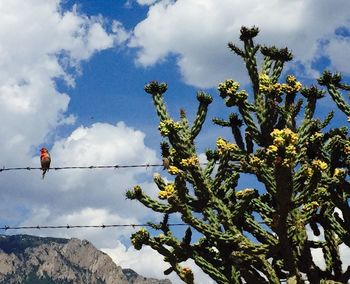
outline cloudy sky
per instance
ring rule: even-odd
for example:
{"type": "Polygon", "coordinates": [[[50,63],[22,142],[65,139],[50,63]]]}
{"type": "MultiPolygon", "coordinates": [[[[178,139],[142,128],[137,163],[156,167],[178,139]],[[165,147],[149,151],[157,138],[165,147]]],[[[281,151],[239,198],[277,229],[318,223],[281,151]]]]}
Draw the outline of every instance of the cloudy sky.
{"type": "MultiPolygon", "coordinates": [[[[316,77],[323,68],[342,72],[346,79],[350,72],[350,2],[346,0],[331,1],[321,0],[245,0],[177,0],[83,0],[0,0],[0,152],[0,167],[39,167],[39,149],[44,146],[50,150],[53,167],[153,163],[160,162],[159,146],[160,138],[157,132],[157,118],[149,96],[143,92],[144,85],[151,80],[166,81],[170,86],[166,95],[167,105],[171,113],[177,117],[179,107],[185,108],[191,119],[196,106],[195,92],[199,89],[205,90],[215,97],[208,116],[221,116],[226,112],[215,88],[220,81],[231,77],[246,84],[247,80],[241,60],[231,54],[226,46],[228,41],[237,41],[241,25],[260,27],[259,43],[290,47],[296,59],[286,67],[306,82],[316,77]]],[[[0,172],[0,225],[42,225],[136,223],[159,218],[135,202],[125,200],[124,192],[136,184],[141,184],[150,195],[157,194],[151,178],[153,173],[162,169],[142,169],[50,171],[42,181],[40,171],[0,172]]],[[[25,232],[49,236],[77,237],[89,240],[112,256],[119,265],[132,268],[146,276],[163,277],[162,272],[167,266],[161,262],[161,258],[147,249],[137,252],[130,247],[129,238],[134,228],[121,229],[52,231],[46,230],[25,232]]],[[[198,144],[200,151],[213,144],[218,133],[208,121],[198,144]]],[[[198,271],[197,283],[209,283],[198,271]]],[[[170,275],[175,284],[179,281],[175,275],[170,275]]]]}

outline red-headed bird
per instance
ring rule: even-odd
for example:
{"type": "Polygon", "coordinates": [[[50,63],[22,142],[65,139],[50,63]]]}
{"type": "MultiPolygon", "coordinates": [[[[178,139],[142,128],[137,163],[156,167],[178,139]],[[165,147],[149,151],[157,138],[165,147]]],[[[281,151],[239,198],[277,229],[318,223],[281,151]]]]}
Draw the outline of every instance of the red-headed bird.
{"type": "Polygon", "coordinates": [[[42,148],[40,151],[40,156],[41,168],[42,172],[43,170],[42,177],[44,180],[45,173],[49,170],[51,161],[51,158],[49,153],[47,149],[46,148],[42,148]]]}

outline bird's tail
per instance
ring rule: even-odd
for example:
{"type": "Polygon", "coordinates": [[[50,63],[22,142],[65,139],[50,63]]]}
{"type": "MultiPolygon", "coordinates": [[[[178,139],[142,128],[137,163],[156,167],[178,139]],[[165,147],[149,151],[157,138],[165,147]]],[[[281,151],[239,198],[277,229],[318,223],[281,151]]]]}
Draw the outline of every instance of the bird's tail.
{"type": "Polygon", "coordinates": [[[44,177],[46,173],[46,171],[48,170],[44,169],[42,175],[42,179],[44,179],[44,177]]]}

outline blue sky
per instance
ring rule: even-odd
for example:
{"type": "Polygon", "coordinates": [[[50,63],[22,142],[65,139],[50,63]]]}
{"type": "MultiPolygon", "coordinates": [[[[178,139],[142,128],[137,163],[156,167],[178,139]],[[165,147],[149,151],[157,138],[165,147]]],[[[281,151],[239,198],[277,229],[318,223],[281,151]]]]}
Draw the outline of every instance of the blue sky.
{"type": "MultiPolygon", "coordinates": [[[[170,112],[177,119],[179,108],[185,108],[190,119],[194,117],[197,105],[195,95],[198,90],[204,90],[215,98],[210,108],[208,120],[198,142],[199,153],[214,145],[216,136],[229,134],[211,125],[210,118],[217,116],[224,117],[229,113],[216,91],[217,84],[228,78],[233,78],[245,85],[248,81],[242,61],[231,53],[226,46],[228,40],[237,42],[241,25],[259,26],[261,31],[257,39],[259,43],[290,47],[296,59],[287,66],[288,73],[295,73],[306,84],[313,82],[323,68],[342,72],[346,81],[350,73],[350,3],[345,0],[276,1],[196,0],[124,0],[87,0],[83,1],[57,0],[10,0],[0,4],[0,118],[3,122],[0,128],[0,163],[4,166],[39,166],[38,149],[47,145],[52,156],[52,166],[108,164],[160,163],[159,147],[160,137],[157,130],[158,122],[150,96],[143,91],[144,85],[152,80],[165,81],[169,86],[165,99],[170,112]]],[[[159,218],[135,202],[125,201],[124,194],[126,189],[141,183],[145,191],[154,196],[158,195],[151,177],[156,169],[136,169],[132,170],[70,171],[50,171],[42,181],[40,171],[0,173],[1,192],[0,223],[4,225],[136,223],[159,218]]],[[[130,267],[147,276],[162,277],[162,270],[166,268],[160,257],[148,250],[137,252],[131,248],[128,239],[133,229],[102,231],[90,230],[80,231],[31,231],[26,233],[88,239],[107,252],[123,267],[130,267]]],[[[326,97],[320,104],[320,118],[334,107],[326,97]]],[[[204,276],[197,271],[198,283],[208,283],[204,276]]],[[[341,122],[345,117],[339,114],[334,121],[341,122]]],[[[170,275],[175,284],[178,280],[175,275],[170,275]]]]}

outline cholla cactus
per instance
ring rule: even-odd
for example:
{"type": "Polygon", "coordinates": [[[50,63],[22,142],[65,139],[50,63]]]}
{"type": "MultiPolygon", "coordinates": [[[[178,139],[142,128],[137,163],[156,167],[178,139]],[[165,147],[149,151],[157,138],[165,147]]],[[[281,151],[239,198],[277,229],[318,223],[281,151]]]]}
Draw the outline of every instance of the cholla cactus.
{"type": "Polygon", "coordinates": [[[340,245],[350,246],[349,172],[350,162],[350,142],[346,127],[330,129],[326,127],[333,117],[333,113],[328,114],[322,121],[314,117],[318,100],[328,93],[340,111],[350,118],[350,107],[341,95],[343,90],[349,91],[350,87],[342,82],[340,75],[324,72],[318,83],[327,90],[320,90],[315,86],[305,87],[293,76],[287,76],[283,83],[280,79],[284,63],[293,58],[289,50],[254,45],[253,38],[259,33],[256,27],[250,29],[242,27],[240,39],[244,42],[244,50],[230,43],[229,48],[243,59],[251,79],[253,95],[241,89],[238,83],[230,79],[219,84],[218,90],[227,107],[236,107],[239,113],[232,113],[227,120],[217,118],[213,120],[218,126],[229,127],[232,131],[234,142],[218,137],[215,149],[206,151],[208,163],[200,165],[195,146],[195,139],[202,127],[212,98],[203,92],[197,94],[199,105],[196,118],[191,127],[183,110],[178,122],[171,120],[163,101],[163,94],[167,89],[166,84],[152,82],[144,88],[152,97],[160,120],[159,131],[165,139],[161,146],[163,158],[168,162],[165,168],[174,179],[168,183],[157,173],[154,178],[159,190],[159,202],[144,194],[139,186],[127,192],[128,198],[137,200],[154,211],[166,214],[161,224],[153,224],[154,228],[162,232],[157,236],[153,236],[144,229],[132,235],[132,242],[137,250],[144,245],[150,246],[164,256],[170,267],[165,274],[175,271],[184,282],[191,283],[195,281],[191,270],[180,264],[190,258],[207,274],[218,283],[297,283],[348,283],[350,276],[350,265],[344,272],[339,252],[340,245]],[[182,240],[175,237],[168,225],[168,219],[171,214],[178,214],[189,225],[182,240]],[[242,173],[255,175],[262,184],[261,188],[238,188],[238,179],[242,173]],[[312,249],[322,248],[326,269],[318,268],[312,255],[312,249]],[[264,58],[259,72],[255,56],[259,48],[264,58]],[[192,239],[193,229],[200,238],[192,239]],[[323,237],[316,241],[314,235],[319,236],[323,230],[323,237]]]}

